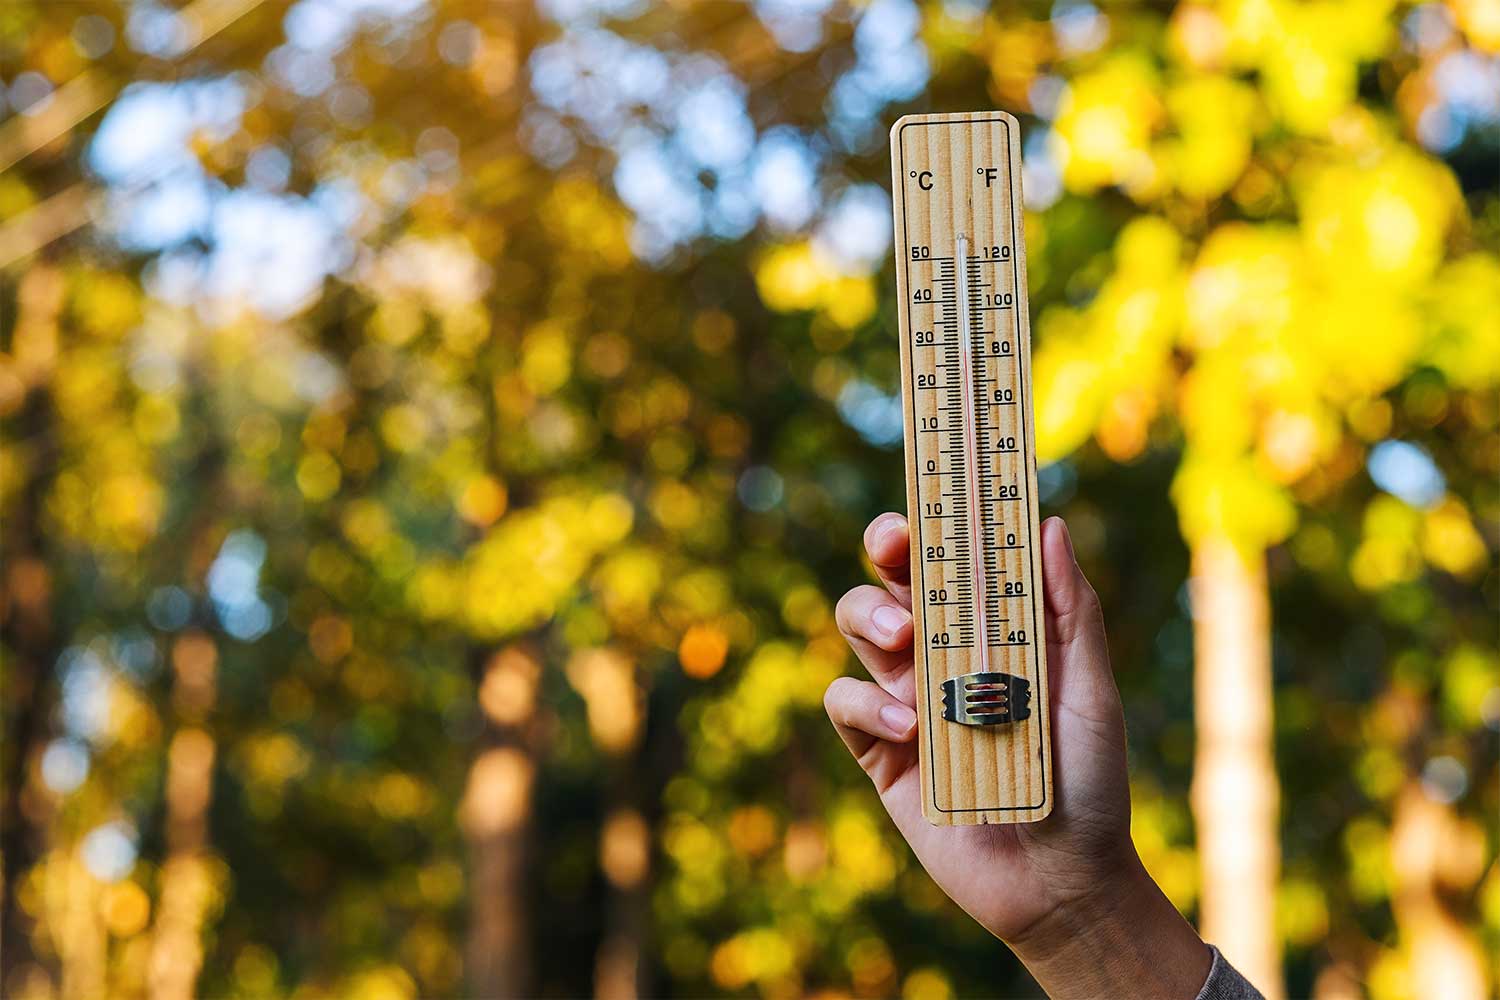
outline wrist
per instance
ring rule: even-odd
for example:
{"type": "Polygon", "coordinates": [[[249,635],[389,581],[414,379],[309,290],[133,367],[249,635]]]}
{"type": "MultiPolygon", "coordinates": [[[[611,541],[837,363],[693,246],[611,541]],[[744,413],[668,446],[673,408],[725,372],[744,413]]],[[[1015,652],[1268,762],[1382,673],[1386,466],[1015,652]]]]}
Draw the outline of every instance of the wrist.
{"type": "Polygon", "coordinates": [[[1137,995],[1192,1000],[1202,988],[1212,963],[1212,952],[1152,880],[1132,848],[1112,876],[1102,879],[1083,893],[1064,902],[1014,938],[1006,941],[1051,998],[1137,995]]]}

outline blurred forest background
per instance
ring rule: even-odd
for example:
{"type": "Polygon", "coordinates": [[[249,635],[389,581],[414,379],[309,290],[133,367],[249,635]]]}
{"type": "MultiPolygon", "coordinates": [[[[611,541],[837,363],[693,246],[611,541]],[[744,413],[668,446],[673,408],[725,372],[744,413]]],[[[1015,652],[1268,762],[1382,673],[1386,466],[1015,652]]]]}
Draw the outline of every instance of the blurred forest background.
{"type": "Polygon", "coordinates": [[[1136,842],[1167,894],[1273,997],[1465,998],[1492,995],[1500,952],[1500,643],[1500,1],[1239,0],[1176,3],[774,0],[6,0],[0,7],[0,486],[3,490],[3,994],[7,997],[706,995],[942,998],[1034,993],[1020,965],[933,889],[823,717],[822,689],[854,664],[830,616],[837,595],[861,579],[861,527],[903,501],[886,129],[904,111],[1006,108],[1023,121],[1043,512],[1064,514],[1105,606],[1130,728],[1136,842]]]}

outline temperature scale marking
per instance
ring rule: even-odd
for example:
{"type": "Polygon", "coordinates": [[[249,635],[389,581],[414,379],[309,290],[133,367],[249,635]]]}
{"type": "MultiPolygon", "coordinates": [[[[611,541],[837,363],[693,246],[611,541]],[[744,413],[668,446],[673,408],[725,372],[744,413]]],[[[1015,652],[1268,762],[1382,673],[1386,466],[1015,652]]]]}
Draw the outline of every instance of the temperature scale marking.
{"type": "Polygon", "coordinates": [[[911,525],[914,632],[924,816],[939,825],[1035,821],[1052,811],[1052,772],[1031,399],[1030,347],[1017,121],[1001,112],[904,116],[892,129],[892,163],[909,517],[911,525]]]}

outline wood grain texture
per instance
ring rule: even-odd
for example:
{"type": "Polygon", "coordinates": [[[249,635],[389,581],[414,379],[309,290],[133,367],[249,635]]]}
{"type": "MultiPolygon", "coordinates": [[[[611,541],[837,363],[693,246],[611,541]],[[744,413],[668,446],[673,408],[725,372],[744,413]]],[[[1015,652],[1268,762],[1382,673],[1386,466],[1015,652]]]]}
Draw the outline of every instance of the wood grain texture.
{"type": "Polygon", "coordinates": [[[1034,443],[1019,128],[1014,117],[1000,112],[903,116],[892,128],[891,137],[908,510],[911,529],[915,658],[924,816],[936,825],[1027,822],[1043,818],[1052,810],[1052,760],[1034,443]],[[1029,717],[993,725],[964,725],[943,718],[942,681],[987,669],[1030,681],[1029,717]],[[966,317],[971,329],[972,360],[963,359],[959,328],[966,317]],[[972,396],[965,392],[965,372],[971,372],[972,396]],[[957,260],[960,235],[968,252],[957,260]]]}

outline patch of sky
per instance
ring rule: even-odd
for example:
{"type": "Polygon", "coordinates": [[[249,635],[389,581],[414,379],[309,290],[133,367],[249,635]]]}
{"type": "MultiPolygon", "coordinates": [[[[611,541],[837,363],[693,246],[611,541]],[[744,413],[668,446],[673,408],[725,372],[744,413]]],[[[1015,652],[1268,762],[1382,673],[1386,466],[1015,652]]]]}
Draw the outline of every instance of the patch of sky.
{"type": "Polygon", "coordinates": [[[842,269],[852,273],[873,271],[882,263],[890,248],[892,237],[890,197],[881,186],[871,184],[849,186],[836,199],[820,225],[815,240],[820,249],[842,269]]]}
{"type": "Polygon", "coordinates": [[[808,223],[817,209],[818,199],[816,157],[804,137],[791,128],[781,127],[769,131],[762,138],[756,149],[753,173],[753,186],[764,216],[773,227],[785,230],[796,230],[808,223]]]}
{"type": "Polygon", "coordinates": [[[900,442],[903,436],[903,421],[900,393],[886,393],[864,380],[855,378],[847,382],[840,392],[837,403],[838,410],[843,419],[871,444],[890,448],[900,442]]]}
{"type": "Polygon", "coordinates": [[[253,641],[264,635],[272,626],[272,612],[270,606],[259,594],[259,578],[266,556],[266,545],[259,535],[247,529],[239,529],[230,533],[223,543],[207,575],[208,592],[215,611],[226,631],[232,636],[243,641],[253,641]]]}
{"type": "Polygon", "coordinates": [[[88,14],[78,18],[74,23],[71,33],[72,41],[78,54],[89,59],[99,59],[113,49],[115,40],[115,29],[109,20],[97,14],[88,14]]]}
{"type": "Polygon", "coordinates": [[[784,495],[784,479],[770,466],[751,466],[741,475],[737,484],[737,492],[743,504],[749,509],[760,512],[768,512],[780,504],[784,495]]]}
{"type": "Polygon", "coordinates": [[[90,769],[91,759],[87,745],[75,739],[61,738],[50,742],[43,754],[41,762],[41,772],[44,783],[55,792],[64,795],[76,790],[86,779],[90,769]]]}
{"type": "Polygon", "coordinates": [[[162,59],[171,59],[183,54],[195,40],[189,21],[181,12],[151,0],[139,0],[131,6],[126,23],[126,39],[131,48],[137,52],[162,59]]]}
{"type": "Polygon", "coordinates": [[[147,619],[153,627],[163,631],[173,632],[184,628],[192,618],[193,600],[186,591],[174,585],[155,588],[145,603],[147,619]]]}
{"type": "Polygon", "coordinates": [[[1025,204],[1028,209],[1042,211],[1054,204],[1063,194],[1063,183],[1053,131],[1047,128],[1036,128],[1029,133],[1023,143],[1023,160],[1022,183],[1025,204]]]}
{"type": "Polygon", "coordinates": [[[717,60],[701,57],[685,57],[673,64],[658,50],[626,40],[604,29],[587,27],[566,33],[560,40],[538,48],[528,63],[532,90],[541,105],[580,122],[592,141],[615,147],[624,133],[641,120],[641,108],[650,110],[659,124],[669,128],[679,112],[679,102],[722,77],[737,85],[717,60]]]}
{"type": "Polygon", "coordinates": [[[619,156],[613,179],[620,197],[635,213],[638,220],[632,235],[632,246],[648,260],[660,259],[676,245],[700,235],[704,226],[701,185],[679,156],[675,157],[665,142],[645,129],[638,129],[619,156]]]}
{"type": "Polygon", "coordinates": [[[1457,114],[1471,121],[1490,123],[1500,120],[1500,59],[1471,50],[1457,50],[1445,56],[1434,72],[1434,83],[1457,114]]]}
{"type": "Polygon", "coordinates": [[[981,21],[988,6],[986,0],[943,0],[942,6],[945,16],[951,20],[966,26],[977,26],[981,21]]]}
{"type": "Polygon", "coordinates": [[[146,680],[154,675],[160,663],[155,639],[144,629],[134,625],[110,637],[110,654],[115,663],[135,680],[146,680]]]}
{"type": "Polygon", "coordinates": [[[727,74],[721,74],[707,81],[677,104],[674,124],[677,145],[701,168],[722,171],[744,160],[756,145],[756,130],[746,111],[744,86],[727,74]]]}
{"type": "Polygon", "coordinates": [[[196,133],[211,141],[223,141],[235,132],[247,105],[243,85],[230,77],[179,83],[139,83],[128,86],[106,114],[90,145],[87,161],[96,174],[111,184],[138,184],[176,169],[198,166],[187,144],[196,133]]]}
{"type": "Polygon", "coordinates": [[[1429,508],[1440,502],[1446,492],[1446,480],[1426,450],[1409,442],[1386,439],[1372,448],[1367,460],[1367,467],[1370,477],[1377,487],[1414,507],[1429,508]]]}
{"type": "Polygon", "coordinates": [[[523,117],[519,130],[522,142],[534,157],[546,167],[555,170],[565,165],[577,153],[577,142],[573,133],[555,114],[531,108],[523,117]]]}
{"type": "Polygon", "coordinates": [[[51,80],[45,74],[35,71],[26,71],[16,75],[6,92],[5,96],[10,106],[22,115],[33,116],[42,112],[51,104],[54,88],[51,80]]]}
{"type": "Polygon", "coordinates": [[[479,49],[482,36],[476,25],[466,19],[447,23],[438,33],[437,46],[440,57],[450,65],[461,67],[469,66],[479,49]]]}
{"type": "Polygon", "coordinates": [[[283,150],[273,144],[256,148],[247,158],[244,170],[246,182],[252,187],[268,193],[274,193],[283,189],[289,180],[291,171],[291,160],[283,150]]]}
{"type": "Polygon", "coordinates": [[[1059,49],[1064,55],[1077,55],[1092,52],[1100,48],[1108,38],[1109,25],[1108,18],[1092,3],[1069,0],[1059,0],[1052,8],[1051,22],[1054,36],[1059,49]]]}
{"type": "MultiPolygon", "coordinates": [[[[184,308],[192,306],[198,295],[204,268],[205,253],[195,247],[179,247],[161,253],[147,263],[142,271],[142,284],[149,295],[157,301],[184,308]]],[[[164,392],[176,385],[180,377],[181,360],[171,351],[148,341],[138,345],[131,359],[130,374],[137,386],[146,391],[164,392]]]]}
{"type": "Polygon", "coordinates": [[[759,207],[749,171],[744,169],[735,169],[720,174],[713,189],[709,207],[707,224],[710,234],[723,239],[737,239],[751,230],[759,217],[759,207]]]}
{"type": "Polygon", "coordinates": [[[1452,16],[1444,4],[1434,2],[1420,4],[1410,10],[1403,20],[1401,30],[1403,45],[1410,51],[1421,54],[1426,54],[1441,50],[1455,35],[1455,27],[1452,16]]]}
{"type": "Polygon", "coordinates": [[[65,650],[58,659],[57,667],[61,680],[61,697],[58,711],[64,732],[70,737],[80,740],[95,740],[105,732],[109,723],[110,689],[113,680],[111,670],[92,648],[75,645],[65,650]]]}
{"type": "Polygon", "coordinates": [[[1063,460],[1039,466],[1037,474],[1038,496],[1040,503],[1053,504],[1063,504],[1072,498],[1076,491],[1077,481],[1076,469],[1070,462],[1063,460]]]}
{"type": "Polygon", "coordinates": [[[544,16],[557,23],[566,25],[589,24],[608,19],[626,19],[641,13],[645,6],[644,0],[539,0],[538,8],[544,16]]]}
{"type": "Polygon", "coordinates": [[[361,29],[397,27],[413,22],[428,11],[428,0],[301,0],[289,9],[283,20],[283,29],[289,43],[305,51],[331,55],[345,49],[361,29]]]}
{"type": "Polygon", "coordinates": [[[336,75],[333,61],[330,54],[319,50],[309,50],[288,44],[273,49],[265,58],[264,65],[268,76],[286,89],[301,97],[308,98],[319,96],[333,84],[336,75]]]}
{"type": "Polygon", "coordinates": [[[873,0],[860,18],[854,32],[855,65],[835,82],[831,90],[827,109],[833,134],[847,150],[862,148],[878,130],[874,128],[881,111],[890,103],[911,98],[920,92],[931,76],[927,51],[919,36],[920,14],[911,0],[873,0]]]}
{"type": "Polygon", "coordinates": [[[117,234],[118,242],[127,249],[139,251],[156,251],[204,236],[213,211],[213,189],[220,187],[205,177],[200,169],[193,167],[172,172],[135,191],[109,199],[106,225],[117,234]]]}
{"type": "Polygon", "coordinates": [[[1061,106],[1069,91],[1066,81],[1061,77],[1050,74],[1043,74],[1036,77],[1028,87],[1028,100],[1034,115],[1051,121],[1059,113],[1061,106]]]}
{"type": "Polygon", "coordinates": [[[208,257],[202,279],[205,293],[220,300],[248,301],[265,315],[278,318],[292,315],[306,306],[318,293],[326,276],[344,269],[352,259],[352,246],[329,217],[313,202],[300,197],[272,195],[243,189],[230,192],[216,201],[210,231],[214,250],[208,257]]]}
{"type": "Polygon", "coordinates": [[[138,856],[136,829],[124,820],[116,820],[96,827],[83,837],[79,849],[83,864],[93,876],[103,882],[111,883],[120,881],[133,870],[138,856]]]}
{"type": "MultiPolygon", "coordinates": [[[[635,215],[631,246],[642,260],[661,262],[682,246],[701,237],[738,238],[762,222],[780,233],[799,232],[815,222],[822,204],[822,152],[806,134],[784,126],[758,135],[747,105],[746,86],[715,56],[704,53],[666,53],[626,40],[586,18],[534,52],[527,66],[535,104],[521,124],[522,142],[541,162],[556,169],[575,157],[580,139],[615,153],[613,180],[618,195],[635,215]]],[[[859,64],[843,85],[867,126],[888,102],[917,94],[928,78],[927,55],[918,37],[920,19],[911,0],[874,0],[855,28],[859,64]]],[[[867,191],[832,215],[825,239],[847,260],[859,262],[884,255],[889,236],[876,238],[864,220],[873,213],[867,191]]],[[[814,18],[820,23],[833,7],[825,0],[779,0],[756,9],[770,18],[814,18]]]]}
{"type": "Polygon", "coordinates": [[[832,0],[753,0],[756,14],[784,51],[805,52],[815,47],[823,38],[824,17],[832,6],[832,0]]]}
{"type": "Polygon", "coordinates": [[[1429,150],[1440,155],[1452,152],[1475,130],[1491,128],[1500,122],[1500,58],[1451,44],[1457,33],[1451,14],[1442,4],[1428,3],[1413,8],[1403,20],[1401,31],[1404,47],[1417,54],[1438,59],[1430,78],[1434,99],[1421,113],[1416,124],[1417,139],[1429,150]]]}

